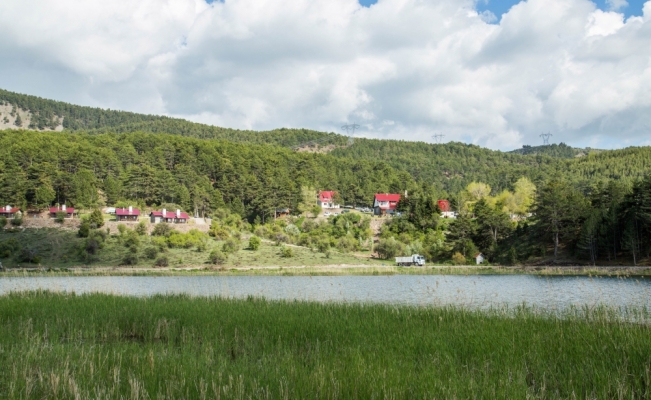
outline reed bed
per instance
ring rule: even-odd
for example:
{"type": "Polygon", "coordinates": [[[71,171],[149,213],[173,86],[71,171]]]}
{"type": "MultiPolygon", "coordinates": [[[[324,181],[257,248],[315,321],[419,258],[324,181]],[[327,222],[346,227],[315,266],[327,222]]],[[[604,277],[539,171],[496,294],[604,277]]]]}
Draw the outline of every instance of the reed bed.
{"type": "Polygon", "coordinates": [[[9,294],[0,298],[0,397],[13,399],[46,398],[149,399],[340,398],[608,398],[651,398],[651,314],[646,310],[575,309],[553,314],[525,307],[484,312],[449,307],[439,308],[398,307],[383,305],[269,301],[253,298],[241,300],[179,296],[125,297],[97,294],[82,295],[33,292],[9,294]]]}

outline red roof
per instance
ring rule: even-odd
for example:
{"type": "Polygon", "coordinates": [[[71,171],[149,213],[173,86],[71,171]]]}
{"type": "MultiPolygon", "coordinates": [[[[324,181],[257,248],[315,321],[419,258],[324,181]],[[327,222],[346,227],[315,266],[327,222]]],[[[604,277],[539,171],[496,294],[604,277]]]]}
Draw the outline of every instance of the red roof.
{"type": "Polygon", "coordinates": [[[8,211],[6,207],[4,207],[0,209],[0,214],[14,214],[21,210],[20,209],[16,207],[12,208],[11,207],[8,211]]]}
{"type": "Polygon", "coordinates": [[[153,211],[149,215],[156,217],[162,217],[168,219],[172,219],[179,218],[188,220],[190,218],[188,214],[184,212],[180,212],[180,216],[177,217],[177,215],[175,211],[166,211],[165,215],[163,215],[162,211],[153,211]]]}
{"type": "Polygon", "coordinates": [[[402,195],[398,194],[376,194],[374,198],[378,201],[383,201],[396,202],[400,201],[402,195]]]}
{"type": "Polygon", "coordinates": [[[448,200],[438,200],[438,205],[440,209],[442,212],[446,212],[450,211],[450,207],[449,202],[448,200]]]}
{"type": "Polygon", "coordinates": [[[117,216],[126,216],[133,215],[137,216],[140,215],[140,210],[134,207],[130,213],[128,208],[116,208],[116,212],[115,210],[117,216]]]}
{"type": "Polygon", "coordinates": [[[66,212],[68,214],[73,214],[74,212],[74,208],[70,207],[66,207],[66,208],[64,211],[61,206],[57,207],[51,207],[48,211],[52,214],[62,211],[66,212]]]}
{"type": "Polygon", "coordinates": [[[319,201],[324,202],[330,202],[335,192],[333,191],[320,191],[319,194],[319,201]]]}

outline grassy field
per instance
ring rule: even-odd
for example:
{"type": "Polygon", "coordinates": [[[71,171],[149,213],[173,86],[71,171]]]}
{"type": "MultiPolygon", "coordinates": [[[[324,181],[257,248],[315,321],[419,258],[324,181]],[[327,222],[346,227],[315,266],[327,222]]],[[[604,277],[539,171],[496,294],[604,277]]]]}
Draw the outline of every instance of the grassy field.
{"type": "Polygon", "coordinates": [[[11,294],[0,298],[0,374],[0,398],[158,398],[238,398],[395,398],[651,398],[651,342],[650,315],[646,312],[635,313],[636,323],[625,322],[607,309],[585,310],[560,316],[544,315],[528,309],[484,313],[450,308],[413,308],[376,305],[273,302],[258,299],[232,300],[170,296],[134,298],[95,294],[79,296],[44,293],[11,294]]]}
{"type": "MultiPolygon", "coordinates": [[[[128,250],[115,236],[109,237],[93,262],[87,264],[79,257],[77,249],[83,244],[84,239],[78,237],[75,231],[52,228],[18,230],[14,232],[0,229],[0,243],[13,238],[23,247],[33,250],[40,258],[40,264],[32,264],[17,260],[15,255],[0,258],[4,266],[11,268],[22,266],[23,267],[66,268],[79,266],[106,267],[120,266],[128,250]]],[[[380,265],[387,262],[333,251],[326,257],[325,253],[314,252],[304,247],[292,246],[294,257],[286,258],[281,256],[281,247],[264,240],[259,250],[253,251],[246,249],[248,242],[243,240],[238,251],[230,256],[223,267],[227,268],[245,266],[311,266],[341,264],[354,264],[380,265]]],[[[208,260],[210,252],[214,249],[221,249],[223,242],[209,238],[205,251],[198,251],[194,248],[171,248],[160,254],[169,258],[169,265],[173,267],[212,267],[208,260]]],[[[150,237],[144,236],[137,267],[154,267],[155,259],[147,259],[143,253],[144,249],[152,246],[150,237]]]]}

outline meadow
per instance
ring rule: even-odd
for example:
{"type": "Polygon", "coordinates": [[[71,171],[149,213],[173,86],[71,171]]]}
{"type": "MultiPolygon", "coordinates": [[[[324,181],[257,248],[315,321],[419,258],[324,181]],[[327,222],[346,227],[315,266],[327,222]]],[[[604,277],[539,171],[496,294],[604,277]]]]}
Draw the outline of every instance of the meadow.
{"type": "Polygon", "coordinates": [[[631,310],[625,315],[601,308],[574,309],[557,315],[528,308],[483,312],[452,308],[422,308],[381,305],[266,301],[255,298],[242,299],[194,298],[184,296],[120,297],[100,294],[82,295],[35,292],[0,296],[0,366],[0,398],[199,398],[551,398],[651,398],[651,315],[645,310],[631,310]]]}

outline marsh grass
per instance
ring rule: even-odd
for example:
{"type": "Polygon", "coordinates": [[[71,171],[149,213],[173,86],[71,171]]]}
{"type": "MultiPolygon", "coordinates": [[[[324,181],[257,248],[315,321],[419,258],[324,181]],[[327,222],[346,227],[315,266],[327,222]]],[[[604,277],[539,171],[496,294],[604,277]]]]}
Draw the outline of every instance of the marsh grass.
{"type": "Polygon", "coordinates": [[[180,296],[122,297],[99,294],[80,295],[33,292],[0,296],[0,365],[0,396],[8,398],[199,398],[589,398],[651,398],[651,318],[646,310],[630,310],[625,314],[602,308],[571,310],[558,315],[527,308],[483,312],[452,308],[424,308],[378,305],[268,301],[252,298],[237,300],[180,296]]]}

